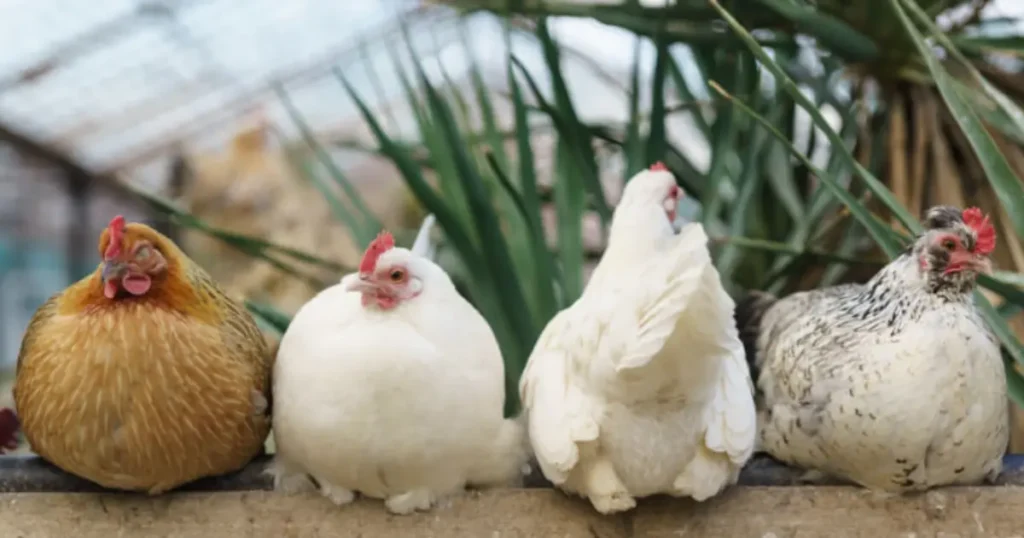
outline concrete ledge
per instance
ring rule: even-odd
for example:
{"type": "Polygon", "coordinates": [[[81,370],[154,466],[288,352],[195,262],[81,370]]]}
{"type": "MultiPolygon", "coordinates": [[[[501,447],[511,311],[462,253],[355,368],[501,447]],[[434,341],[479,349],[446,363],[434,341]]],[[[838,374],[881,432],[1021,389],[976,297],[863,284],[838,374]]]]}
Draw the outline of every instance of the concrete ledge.
{"type": "Polygon", "coordinates": [[[268,460],[262,457],[238,473],[197,481],[169,494],[156,497],[111,491],[69,475],[35,457],[0,457],[0,538],[161,538],[229,538],[237,536],[256,538],[353,537],[494,537],[583,537],[588,538],[655,537],[761,538],[932,537],[1024,538],[1024,455],[1007,456],[1004,472],[995,485],[938,489],[923,495],[886,498],[858,488],[821,480],[810,485],[800,481],[801,473],[762,456],[754,459],[743,471],[739,486],[706,503],[660,497],[642,500],[634,512],[609,518],[597,514],[585,500],[555,492],[536,470],[525,478],[525,488],[471,492],[445,502],[430,513],[404,517],[388,515],[379,501],[361,500],[340,509],[318,495],[286,496],[270,491],[270,479],[261,473],[268,460]]]}
{"type": "MultiPolygon", "coordinates": [[[[55,492],[110,492],[104,488],[80,478],[65,473],[56,467],[35,456],[0,456],[0,493],[55,492]]],[[[767,456],[758,455],[749,462],[741,473],[739,484],[745,486],[808,486],[848,485],[831,478],[821,478],[810,481],[802,480],[803,472],[783,465],[767,456]]],[[[262,473],[271,458],[262,455],[238,473],[203,479],[183,486],[176,491],[183,492],[210,491],[247,491],[272,489],[271,479],[262,473]]],[[[1003,472],[993,485],[1011,485],[1024,487],[1024,453],[1005,456],[1003,472]]],[[[552,488],[551,484],[542,475],[535,464],[530,473],[524,477],[523,488],[552,488]]],[[[1024,506],[1022,506],[1022,534],[1024,534],[1024,506]]],[[[0,538],[8,538],[1,534],[0,538]]]]}
{"type": "Polygon", "coordinates": [[[153,498],[137,495],[66,493],[0,493],[0,537],[7,538],[204,538],[407,537],[459,538],[463,537],[586,538],[647,537],[771,538],[938,537],[1021,538],[1024,534],[1024,487],[1014,486],[951,488],[910,497],[884,499],[860,489],[840,486],[806,487],[738,487],[706,503],[666,498],[645,499],[633,513],[610,517],[599,516],[585,501],[545,489],[516,489],[471,493],[452,499],[429,513],[400,517],[387,514],[379,501],[360,500],[342,509],[317,496],[286,496],[266,491],[175,493],[153,498]]]}

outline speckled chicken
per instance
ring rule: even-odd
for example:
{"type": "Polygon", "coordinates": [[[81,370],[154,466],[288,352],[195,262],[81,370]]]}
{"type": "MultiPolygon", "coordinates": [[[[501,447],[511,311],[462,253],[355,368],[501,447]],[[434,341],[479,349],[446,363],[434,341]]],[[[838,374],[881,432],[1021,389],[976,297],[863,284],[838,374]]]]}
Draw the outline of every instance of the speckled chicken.
{"type": "Polygon", "coordinates": [[[23,432],[35,452],[58,467],[106,487],[159,493],[199,478],[238,470],[260,451],[270,426],[268,404],[272,358],[256,325],[243,306],[225,296],[218,286],[169,239],[142,223],[126,224],[119,215],[100,236],[99,249],[103,261],[95,272],[50,298],[34,315],[25,334],[18,359],[14,397],[23,432]]]}
{"type": "Polygon", "coordinates": [[[976,275],[990,270],[989,256],[995,245],[994,229],[980,210],[938,206],[926,211],[925,229],[912,246],[867,282],[798,293],[780,300],[759,293],[742,302],[737,310],[737,321],[753,362],[759,391],[759,448],[786,463],[844,478],[877,491],[898,493],[957,483],[973,483],[998,475],[1008,439],[1005,375],[998,344],[973,303],[976,275]]]}

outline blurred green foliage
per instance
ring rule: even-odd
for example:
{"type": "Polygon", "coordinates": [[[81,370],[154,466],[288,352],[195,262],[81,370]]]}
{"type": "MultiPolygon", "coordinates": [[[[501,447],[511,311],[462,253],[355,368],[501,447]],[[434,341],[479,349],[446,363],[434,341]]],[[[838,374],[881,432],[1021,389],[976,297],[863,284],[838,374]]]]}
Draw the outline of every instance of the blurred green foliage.
{"type": "MultiPolygon", "coordinates": [[[[356,104],[377,143],[367,150],[392,162],[424,210],[435,215],[451,255],[445,265],[492,326],[505,355],[509,414],[517,410],[517,379],[540,331],[551,317],[580,297],[587,260],[581,223],[585,215],[595,215],[605,227],[611,217],[604,152],[619,158],[621,183],[654,161],[664,161],[676,175],[712,238],[711,252],[730,292],[762,288],[778,293],[866,278],[903,249],[921,224],[888,187],[887,121],[857,122],[859,116],[886,113],[885,90],[868,100],[851,88],[873,77],[883,89],[898,79],[937,90],[983,169],[986,180],[1011,219],[1009,242],[1024,238],[1024,191],[1019,177],[991,137],[990,127],[1013,140],[1024,141],[1024,119],[1017,97],[1001,92],[975,66],[994,50],[1020,55],[1024,39],[995,39],[978,32],[978,20],[945,34],[933,23],[940,12],[964,2],[896,0],[861,2],[782,0],[723,1],[681,0],[667,8],[642,7],[637,2],[609,3],[459,0],[450,3],[469,12],[488,11],[505,21],[507,92],[487,88],[480,66],[470,65],[469,92],[450,82],[431,82],[418,58],[410,70],[393,58],[418,129],[417,140],[405,140],[390,131],[339,69],[334,71],[339,85],[356,104]],[[585,124],[574,105],[574,89],[563,64],[567,48],[552,37],[551,16],[591,18],[635,33],[637,52],[621,106],[629,110],[626,124],[585,124]],[[710,163],[702,166],[669,135],[669,119],[684,117],[710,150],[710,163]],[[545,69],[533,72],[517,57],[512,36],[529,37],[542,51],[545,69]],[[536,153],[534,134],[553,133],[553,161],[545,168],[536,153]],[[639,51],[645,42],[655,50],[649,77],[639,51]],[[557,223],[552,234],[546,234],[542,210],[553,209],[557,223]],[[512,107],[509,121],[499,119],[498,106],[512,107]],[[541,189],[539,177],[552,177],[550,190],[541,189]],[[934,49],[940,46],[951,59],[940,60],[934,49]]],[[[330,176],[321,178],[298,158],[297,165],[317,184],[358,243],[365,246],[381,227],[281,88],[281,99],[302,133],[314,161],[324,165],[330,176]]],[[[1024,404],[1024,384],[1011,364],[1024,365],[1024,349],[1007,322],[1024,308],[1020,274],[1009,271],[984,278],[980,284],[1005,300],[998,310],[979,292],[977,301],[1006,351],[1012,398],[1024,404]]],[[[314,263],[315,257],[249,238],[207,230],[286,269],[288,257],[314,263]]],[[[268,305],[250,305],[264,325],[284,330],[289,319],[268,305]]],[[[151,195],[143,194],[188,226],[204,225],[151,195]]],[[[406,38],[408,53],[416,60],[417,52],[406,38]]],[[[472,43],[464,42],[472,60],[472,43]]]]}

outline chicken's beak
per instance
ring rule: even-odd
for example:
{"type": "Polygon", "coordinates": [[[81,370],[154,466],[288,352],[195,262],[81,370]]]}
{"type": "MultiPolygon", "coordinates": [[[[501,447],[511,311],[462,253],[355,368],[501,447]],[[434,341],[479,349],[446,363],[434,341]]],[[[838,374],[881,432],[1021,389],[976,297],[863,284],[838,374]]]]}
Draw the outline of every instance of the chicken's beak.
{"type": "Polygon", "coordinates": [[[101,277],[104,282],[121,278],[127,272],[127,264],[121,262],[110,260],[112,261],[105,261],[101,271],[101,277]]]}
{"type": "Polygon", "coordinates": [[[966,252],[956,252],[951,255],[946,273],[947,274],[958,271],[968,269],[976,273],[980,273],[987,274],[991,273],[991,263],[987,256],[973,254],[966,252]]]}
{"type": "Polygon", "coordinates": [[[677,186],[673,186],[673,189],[663,204],[672,229],[674,233],[679,233],[684,223],[678,211],[680,199],[684,196],[682,189],[677,186]]]}
{"type": "Polygon", "coordinates": [[[975,272],[988,275],[992,273],[992,267],[990,259],[985,256],[976,256],[970,261],[970,266],[975,272]]]}
{"type": "Polygon", "coordinates": [[[364,293],[376,290],[377,286],[370,280],[369,275],[360,274],[357,278],[352,278],[348,279],[345,287],[346,291],[364,293]]]}

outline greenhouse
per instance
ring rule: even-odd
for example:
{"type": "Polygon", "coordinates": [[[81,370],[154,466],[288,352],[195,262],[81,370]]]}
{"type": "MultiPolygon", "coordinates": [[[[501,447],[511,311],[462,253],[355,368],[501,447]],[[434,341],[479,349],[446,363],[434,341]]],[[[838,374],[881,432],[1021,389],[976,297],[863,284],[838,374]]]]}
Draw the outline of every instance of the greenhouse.
{"type": "Polygon", "coordinates": [[[0,7],[0,281],[0,537],[220,536],[801,536],[1024,536],[1024,231],[1024,3],[1013,0],[369,0],[362,2],[239,0],[10,0],[0,7]]]}

